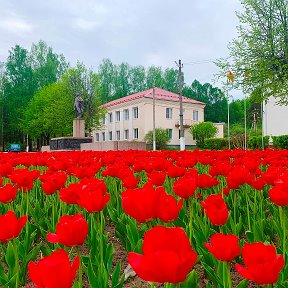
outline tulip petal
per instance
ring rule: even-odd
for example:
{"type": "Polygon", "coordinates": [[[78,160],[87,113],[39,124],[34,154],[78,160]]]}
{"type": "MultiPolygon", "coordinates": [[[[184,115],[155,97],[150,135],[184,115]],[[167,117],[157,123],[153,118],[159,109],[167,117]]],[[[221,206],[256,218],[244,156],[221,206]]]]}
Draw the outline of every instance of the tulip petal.
{"type": "Polygon", "coordinates": [[[58,243],[59,241],[57,234],[53,233],[50,233],[50,231],[47,235],[47,241],[51,243],[58,243]]]}

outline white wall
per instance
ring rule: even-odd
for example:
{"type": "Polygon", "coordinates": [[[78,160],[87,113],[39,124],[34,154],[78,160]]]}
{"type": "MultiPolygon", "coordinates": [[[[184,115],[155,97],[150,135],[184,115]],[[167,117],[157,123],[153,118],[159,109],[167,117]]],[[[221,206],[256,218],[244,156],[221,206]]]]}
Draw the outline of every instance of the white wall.
{"type": "Polygon", "coordinates": [[[263,111],[263,119],[264,135],[269,135],[275,136],[284,135],[288,135],[288,106],[281,106],[276,104],[276,101],[277,102],[275,98],[271,97],[268,102],[264,104],[263,111]]]}

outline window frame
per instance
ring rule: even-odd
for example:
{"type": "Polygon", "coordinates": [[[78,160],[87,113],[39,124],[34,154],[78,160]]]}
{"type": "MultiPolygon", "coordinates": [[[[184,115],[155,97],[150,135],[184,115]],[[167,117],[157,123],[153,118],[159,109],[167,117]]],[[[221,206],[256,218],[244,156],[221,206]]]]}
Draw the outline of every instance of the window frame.
{"type": "Polygon", "coordinates": [[[138,106],[136,106],[132,108],[133,112],[133,119],[139,119],[139,110],[138,106]],[[136,112],[137,110],[137,114],[136,112]]]}
{"type": "Polygon", "coordinates": [[[173,108],[169,107],[166,107],[166,119],[172,119],[173,115],[173,108]]]}
{"type": "Polygon", "coordinates": [[[115,122],[120,122],[121,118],[120,114],[121,116],[121,114],[119,110],[118,110],[116,111],[115,112],[115,122]]]}
{"type": "Polygon", "coordinates": [[[133,140],[138,140],[139,138],[139,129],[137,128],[133,128],[133,140]],[[137,137],[134,136],[137,134],[137,136],[137,137]],[[136,134],[136,130],[137,132],[136,134]]]}

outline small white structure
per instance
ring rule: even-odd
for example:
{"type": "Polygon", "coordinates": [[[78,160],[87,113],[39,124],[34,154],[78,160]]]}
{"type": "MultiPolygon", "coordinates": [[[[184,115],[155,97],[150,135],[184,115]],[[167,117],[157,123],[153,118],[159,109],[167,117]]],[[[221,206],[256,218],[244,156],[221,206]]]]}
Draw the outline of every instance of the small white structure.
{"type": "Polygon", "coordinates": [[[277,104],[277,100],[273,97],[270,97],[266,104],[264,102],[263,109],[263,124],[262,122],[264,135],[271,136],[288,135],[288,106],[282,105],[277,104]]]}

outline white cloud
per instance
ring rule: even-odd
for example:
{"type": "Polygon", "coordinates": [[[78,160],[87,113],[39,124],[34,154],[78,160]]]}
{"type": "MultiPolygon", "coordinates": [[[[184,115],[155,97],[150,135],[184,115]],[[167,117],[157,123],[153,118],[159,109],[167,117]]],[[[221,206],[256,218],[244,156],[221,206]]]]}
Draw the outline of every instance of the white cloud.
{"type": "Polygon", "coordinates": [[[19,35],[23,35],[23,33],[30,33],[33,31],[34,27],[24,19],[20,16],[13,12],[6,11],[0,20],[0,29],[19,35]]]}
{"type": "Polygon", "coordinates": [[[77,27],[83,30],[93,30],[95,28],[100,26],[100,23],[96,21],[93,21],[81,18],[77,18],[75,24],[77,27]]]}

